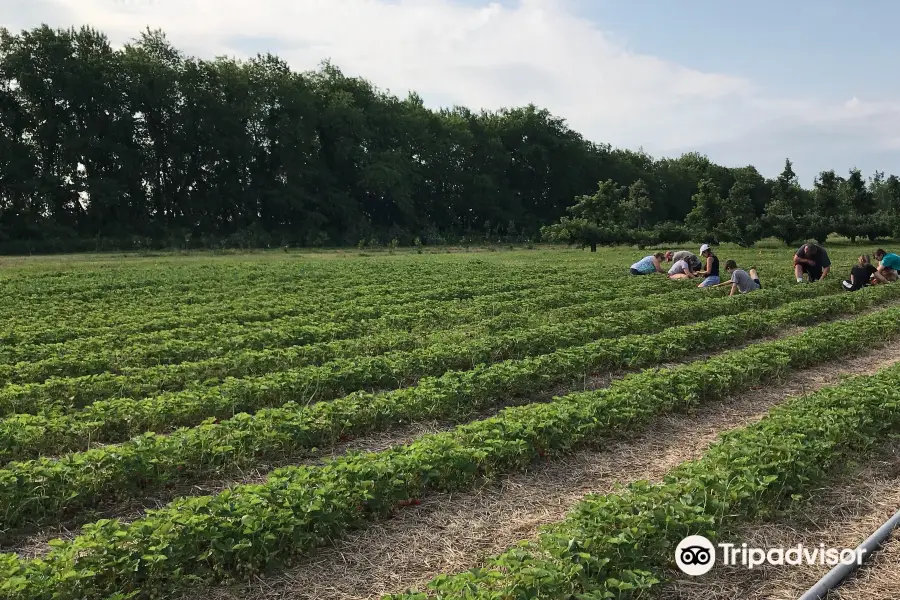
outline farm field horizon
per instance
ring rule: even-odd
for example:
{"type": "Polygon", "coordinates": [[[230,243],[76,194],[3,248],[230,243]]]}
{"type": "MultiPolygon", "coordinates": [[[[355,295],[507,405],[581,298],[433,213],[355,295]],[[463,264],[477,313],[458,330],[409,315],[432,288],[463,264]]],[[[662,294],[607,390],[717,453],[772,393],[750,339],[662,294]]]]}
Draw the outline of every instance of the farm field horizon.
{"type": "MultiPolygon", "coordinates": [[[[758,271],[763,289],[728,297],[729,286],[697,290],[697,282],[627,274],[630,264],[661,249],[698,251],[697,245],[599,248],[597,252],[543,245],[470,248],[295,250],[0,257],[0,287],[8,301],[0,308],[0,599],[210,598],[216,600],[299,598],[419,600],[461,598],[797,598],[828,571],[829,566],[769,567],[752,572],[716,567],[708,576],[689,578],[675,568],[675,547],[686,535],[703,534],[711,539],[855,547],[900,504],[900,285],[879,285],[848,294],[840,285],[859,255],[888,245],[825,243],[833,265],[827,280],[798,284],[792,274],[793,247],[764,242],[753,248],[716,246],[723,272],[726,259],[758,271]]],[[[900,597],[897,533],[837,594],[842,600],[900,597]]]]}

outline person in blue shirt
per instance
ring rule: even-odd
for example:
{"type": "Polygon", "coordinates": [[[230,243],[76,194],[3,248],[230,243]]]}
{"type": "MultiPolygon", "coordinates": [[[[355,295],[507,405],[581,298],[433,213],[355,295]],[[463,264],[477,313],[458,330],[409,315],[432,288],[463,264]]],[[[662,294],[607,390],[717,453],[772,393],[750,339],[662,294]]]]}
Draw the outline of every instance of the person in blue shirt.
{"type": "Polygon", "coordinates": [[[664,273],[661,263],[665,258],[665,254],[661,252],[655,253],[657,254],[647,256],[630,266],[630,273],[633,275],[642,275],[656,273],[664,273]]]}
{"type": "Polygon", "coordinates": [[[875,258],[880,261],[877,271],[888,281],[897,281],[898,277],[898,270],[900,270],[900,256],[894,253],[888,253],[883,249],[878,249],[875,253],[875,258]]]}

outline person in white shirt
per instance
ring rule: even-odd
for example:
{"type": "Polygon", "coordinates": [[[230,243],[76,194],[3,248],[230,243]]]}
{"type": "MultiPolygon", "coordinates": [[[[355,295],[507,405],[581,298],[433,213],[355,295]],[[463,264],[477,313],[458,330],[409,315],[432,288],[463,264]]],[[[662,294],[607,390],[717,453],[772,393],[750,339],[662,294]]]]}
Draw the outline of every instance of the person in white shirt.
{"type": "Polygon", "coordinates": [[[666,260],[669,262],[675,263],[681,260],[685,260],[694,272],[702,270],[702,264],[701,259],[690,251],[684,250],[674,252],[670,250],[666,252],[666,260]]]}
{"type": "Polygon", "coordinates": [[[674,263],[668,272],[669,279],[692,279],[697,276],[686,260],[682,259],[674,263]]]}

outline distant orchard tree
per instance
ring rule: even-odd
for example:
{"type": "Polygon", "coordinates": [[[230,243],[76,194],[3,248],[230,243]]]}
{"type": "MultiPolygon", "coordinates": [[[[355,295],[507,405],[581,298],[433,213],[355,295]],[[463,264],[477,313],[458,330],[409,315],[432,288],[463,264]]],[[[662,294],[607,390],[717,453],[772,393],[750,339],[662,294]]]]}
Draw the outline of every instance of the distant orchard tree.
{"type": "Polygon", "coordinates": [[[722,202],[722,220],[717,229],[717,237],[719,241],[736,243],[743,247],[749,247],[761,238],[762,232],[762,223],[755,213],[752,196],[753,188],[749,182],[737,180],[731,188],[728,195],[722,202]]]}
{"type": "Polygon", "coordinates": [[[686,225],[692,233],[695,241],[716,243],[719,241],[718,237],[719,225],[722,221],[722,199],[719,193],[718,187],[712,179],[703,179],[698,186],[698,191],[693,195],[694,207],[686,217],[686,225]]]}

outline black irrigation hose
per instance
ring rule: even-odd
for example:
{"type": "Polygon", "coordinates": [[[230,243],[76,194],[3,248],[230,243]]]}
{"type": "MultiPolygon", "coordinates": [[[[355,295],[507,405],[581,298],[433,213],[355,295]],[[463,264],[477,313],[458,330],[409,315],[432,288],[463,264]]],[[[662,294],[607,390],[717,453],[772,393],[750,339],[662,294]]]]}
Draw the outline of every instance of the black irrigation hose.
{"type": "Polygon", "coordinates": [[[864,552],[861,561],[854,560],[848,564],[840,563],[833,568],[811,588],[798,599],[801,600],[824,600],[830,591],[838,587],[859,565],[865,559],[878,550],[894,529],[900,525],[900,509],[898,511],[862,543],[855,551],[855,556],[859,556],[860,552],[864,552]]]}

